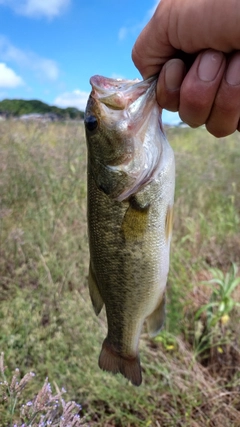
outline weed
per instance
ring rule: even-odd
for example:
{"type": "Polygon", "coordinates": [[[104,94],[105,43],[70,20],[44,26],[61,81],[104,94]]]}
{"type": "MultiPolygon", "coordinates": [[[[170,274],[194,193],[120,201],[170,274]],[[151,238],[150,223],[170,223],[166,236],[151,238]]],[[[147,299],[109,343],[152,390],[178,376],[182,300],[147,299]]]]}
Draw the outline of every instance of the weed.
{"type": "Polygon", "coordinates": [[[0,357],[0,374],[2,378],[0,385],[1,404],[0,408],[1,422],[10,427],[25,427],[29,426],[36,427],[44,427],[50,425],[54,427],[76,427],[85,425],[79,414],[82,407],[73,401],[65,402],[63,398],[64,388],[60,391],[55,383],[56,395],[52,395],[52,390],[47,378],[38,393],[31,399],[24,401],[24,391],[28,384],[33,378],[35,374],[31,372],[27,373],[21,380],[19,369],[16,368],[11,380],[9,382],[5,374],[4,357],[3,352],[0,357]]]}
{"type": "Polygon", "coordinates": [[[239,303],[234,300],[233,293],[235,289],[240,283],[240,277],[237,277],[238,268],[237,268],[236,264],[232,264],[232,269],[224,275],[224,273],[219,269],[210,269],[209,271],[212,275],[212,279],[205,283],[211,287],[212,291],[210,298],[210,302],[201,307],[196,314],[196,319],[199,319],[200,315],[204,312],[206,313],[206,324],[209,331],[216,326],[220,321],[222,325],[227,324],[229,320],[229,316],[232,311],[235,307],[240,307],[240,303],[239,303]]]}
{"type": "Polygon", "coordinates": [[[211,289],[211,293],[209,298],[209,302],[201,306],[198,310],[195,316],[195,336],[194,345],[197,356],[203,363],[213,366],[215,371],[220,368],[218,363],[228,365],[228,371],[227,378],[229,378],[229,373],[232,372],[232,375],[237,371],[236,366],[240,360],[240,352],[236,349],[234,333],[231,327],[231,317],[233,313],[240,305],[234,298],[234,291],[240,283],[240,278],[237,274],[239,269],[233,263],[231,269],[225,274],[217,268],[209,270],[209,274],[213,277],[211,279],[203,283],[211,289]]]}
{"type": "MultiPolygon", "coordinates": [[[[97,363],[102,342],[106,334],[106,320],[103,312],[97,319],[92,309],[87,287],[87,278],[89,261],[86,218],[86,149],[83,125],[79,123],[23,123],[15,121],[0,122],[0,347],[4,352],[9,371],[14,372],[17,365],[22,378],[30,372],[36,372],[36,376],[28,382],[15,401],[5,386],[0,386],[4,392],[0,399],[0,427],[10,427],[10,423],[27,422],[17,419],[23,404],[30,415],[33,407],[25,402],[33,402],[43,388],[48,389],[48,382],[67,389],[64,401],[81,402],[81,413],[87,417],[82,421],[94,426],[114,426],[209,427],[239,427],[240,408],[239,309],[237,304],[228,312],[229,320],[225,326],[222,321],[217,322],[221,334],[206,353],[200,352],[197,358],[194,343],[196,321],[195,313],[210,302],[212,288],[201,281],[211,279],[209,269],[216,268],[226,272],[233,263],[240,265],[239,199],[240,177],[240,135],[236,133],[227,139],[217,141],[202,129],[168,129],[168,137],[176,154],[177,171],[174,227],[167,295],[167,313],[165,330],[153,341],[143,332],[140,342],[140,353],[144,374],[142,387],[135,388],[120,376],[113,376],[100,370],[97,363]]],[[[229,297],[240,303],[239,287],[235,286],[234,293],[230,292],[229,297]]],[[[198,319],[205,328],[206,311],[198,319]]],[[[60,395],[57,388],[48,399],[60,395]]],[[[211,311],[216,317],[218,310],[214,304],[211,311]]],[[[59,396],[59,409],[63,410],[61,397],[59,396]]],[[[4,370],[9,388],[11,381],[4,370]]],[[[46,410],[53,411],[51,404],[46,410]]]]}

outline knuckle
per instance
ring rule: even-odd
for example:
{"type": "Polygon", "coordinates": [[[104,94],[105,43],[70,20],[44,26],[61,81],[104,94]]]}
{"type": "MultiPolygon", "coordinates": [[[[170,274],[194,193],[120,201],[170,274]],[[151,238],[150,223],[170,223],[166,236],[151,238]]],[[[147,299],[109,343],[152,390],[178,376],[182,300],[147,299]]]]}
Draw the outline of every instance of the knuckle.
{"type": "Polygon", "coordinates": [[[200,121],[198,122],[193,120],[193,118],[188,116],[184,114],[179,113],[179,115],[181,120],[192,128],[196,128],[204,124],[204,122],[200,121]]]}
{"type": "Polygon", "coordinates": [[[221,100],[216,99],[211,114],[208,119],[206,125],[207,130],[217,138],[225,137],[235,132],[238,126],[239,116],[239,106],[233,103],[225,101],[225,103],[221,100]]]}
{"type": "Polygon", "coordinates": [[[236,105],[230,100],[224,98],[217,97],[214,104],[214,109],[219,112],[219,114],[223,115],[223,116],[227,114],[228,115],[232,115],[236,110],[236,105]]]}
{"type": "Polygon", "coordinates": [[[208,111],[211,107],[211,102],[207,96],[204,96],[204,92],[203,94],[199,94],[199,93],[195,95],[194,93],[189,91],[190,92],[185,93],[184,96],[184,103],[186,107],[187,108],[192,111],[197,113],[198,112],[207,110],[208,111]]]}
{"type": "Polygon", "coordinates": [[[230,128],[227,126],[221,126],[218,124],[216,124],[206,123],[206,127],[207,131],[215,137],[218,138],[222,138],[228,136],[233,133],[237,129],[230,128]]]}
{"type": "Polygon", "coordinates": [[[138,68],[138,67],[141,62],[141,60],[139,56],[138,50],[136,44],[135,44],[132,50],[132,60],[136,67],[138,68]]]}
{"type": "Polygon", "coordinates": [[[160,106],[168,111],[177,112],[179,108],[179,97],[177,94],[173,96],[173,95],[168,96],[168,95],[165,94],[164,96],[159,96],[157,99],[160,106]]]}
{"type": "Polygon", "coordinates": [[[196,128],[204,124],[206,119],[205,115],[199,114],[199,111],[195,111],[187,109],[181,110],[180,108],[179,113],[179,115],[182,121],[189,125],[190,127],[195,128],[196,128]]]}

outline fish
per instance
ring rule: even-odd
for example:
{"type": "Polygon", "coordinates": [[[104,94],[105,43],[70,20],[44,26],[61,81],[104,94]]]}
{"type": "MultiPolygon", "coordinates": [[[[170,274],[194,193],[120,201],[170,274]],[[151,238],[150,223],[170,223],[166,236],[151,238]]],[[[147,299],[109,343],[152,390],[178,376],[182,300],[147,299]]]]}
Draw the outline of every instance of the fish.
{"type": "Polygon", "coordinates": [[[98,316],[105,304],[108,329],[107,336],[103,342],[98,364],[101,369],[115,374],[120,373],[136,386],[142,384],[142,372],[138,348],[141,333],[145,320],[150,337],[156,336],[163,327],[165,315],[165,298],[167,278],[169,270],[170,244],[172,235],[175,177],[175,168],[174,153],[165,136],[161,122],[161,110],[156,99],[156,76],[143,80],[114,79],[96,75],[90,78],[92,89],[87,104],[84,118],[87,147],[87,208],[90,260],[88,281],[90,297],[95,312],[98,316]]]}

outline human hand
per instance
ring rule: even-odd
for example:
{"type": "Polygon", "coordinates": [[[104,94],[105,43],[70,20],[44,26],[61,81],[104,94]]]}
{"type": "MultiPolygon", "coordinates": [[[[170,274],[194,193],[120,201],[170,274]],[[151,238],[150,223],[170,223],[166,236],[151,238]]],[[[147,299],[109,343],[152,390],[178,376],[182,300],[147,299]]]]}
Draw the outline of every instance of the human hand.
{"type": "Polygon", "coordinates": [[[160,106],[171,111],[178,111],[182,120],[194,128],[205,123],[209,132],[218,137],[229,135],[237,129],[240,130],[239,120],[240,112],[240,51],[240,2],[233,0],[228,0],[227,7],[224,0],[166,0],[162,0],[158,6],[153,17],[141,33],[134,46],[132,55],[134,63],[145,78],[160,72],[157,87],[157,98],[160,106]],[[185,58],[192,60],[192,54],[195,54],[193,63],[188,70],[183,60],[178,58],[179,51],[186,53],[185,58]]]}

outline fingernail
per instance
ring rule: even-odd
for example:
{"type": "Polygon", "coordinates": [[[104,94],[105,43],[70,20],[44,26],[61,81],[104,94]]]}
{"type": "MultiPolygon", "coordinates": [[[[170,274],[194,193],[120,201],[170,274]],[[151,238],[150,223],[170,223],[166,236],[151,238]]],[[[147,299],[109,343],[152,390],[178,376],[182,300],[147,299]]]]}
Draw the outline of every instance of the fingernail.
{"type": "Polygon", "coordinates": [[[165,66],[165,84],[168,90],[172,90],[171,91],[179,89],[181,85],[185,75],[185,66],[183,62],[181,60],[177,59],[173,59],[168,61],[165,66]]]}
{"type": "Polygon", "coordinates": [[[226,75],[226,80],[230,85],[235,86],[240,84],[240,53],[237,53],[231,60],[228,67],[226,75]]]}
{"type": "Polygon", "coordinates": [[[205,51],[202,55],[199,66],[198,67],[198,75],[201,81],[210,82],[214,80],[216,77],[221,66],[222,62],[224,58],[224,54],[223,53],[211,50],[205,51]]]}

